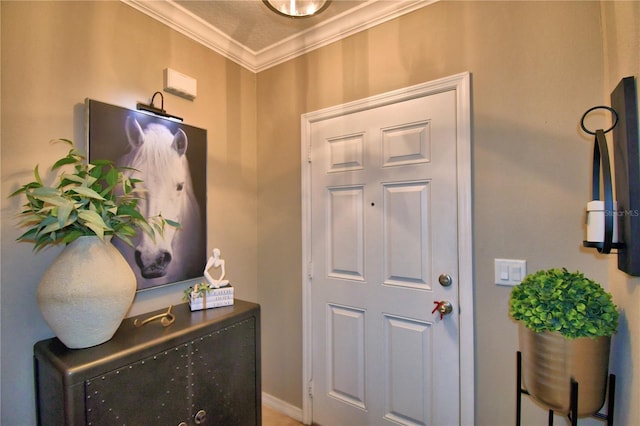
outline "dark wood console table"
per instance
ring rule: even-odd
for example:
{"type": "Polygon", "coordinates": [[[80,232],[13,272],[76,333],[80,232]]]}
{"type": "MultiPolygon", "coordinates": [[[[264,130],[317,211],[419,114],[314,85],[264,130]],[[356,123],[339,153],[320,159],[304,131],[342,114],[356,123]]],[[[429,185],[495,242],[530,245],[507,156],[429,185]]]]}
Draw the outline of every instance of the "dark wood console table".
{"type": "Polygon", "coordinates": [[[143,320],[151,316],[163,313],[166,309],[126,319],[111,340],[95,347],[76,350],[68,349],[56,338],[40,341],[34,345],[34,357],[38,424],[43,425],[226,425],[261,425],[260,305],[236,299],[232,306],[190,312],[188,304],[175,305],[172,311],[176,318],[174,323],[165,328],[156,320],[138,328],[134,326],[134,319],[143,320]]]}

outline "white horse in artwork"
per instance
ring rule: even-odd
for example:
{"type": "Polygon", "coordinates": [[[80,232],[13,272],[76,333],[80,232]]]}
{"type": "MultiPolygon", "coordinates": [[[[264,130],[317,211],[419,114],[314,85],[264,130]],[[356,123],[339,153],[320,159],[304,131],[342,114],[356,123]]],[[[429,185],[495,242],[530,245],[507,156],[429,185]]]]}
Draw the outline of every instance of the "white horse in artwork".
{"type": "Polygon", "coordinates": [[[201,253],[203,232],[199,206],[193,190],[190,170],[186,156],[188,141],[185,132],[179,128],[174,135],[165,125],[153,123],[147,125],[144,130],[135,118],[129,116],[126,120],[125,128],[130,150],[118,161],[118,165],[131,168],[128,173],[141,180],[146,192],[138,205],[141,212],[146,218],[160,214],[164,217],[180,223],[179,229],[166,225],[163,236],[157,235],[154,239],[141,232],[134,241],[135,249],[118,240],[116,244],[136,273],[139,289],[183,280],[200,275],[205,254],[201,253]]]}

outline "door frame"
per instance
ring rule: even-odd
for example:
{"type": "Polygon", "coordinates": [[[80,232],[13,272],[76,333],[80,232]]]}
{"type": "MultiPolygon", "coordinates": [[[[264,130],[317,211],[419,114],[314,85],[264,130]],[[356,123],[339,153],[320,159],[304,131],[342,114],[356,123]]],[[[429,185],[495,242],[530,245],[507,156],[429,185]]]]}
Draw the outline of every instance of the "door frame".
{"type": "Polygon", "coordinates": [[[304,424],[312,424],[312,368],[313,364],[312,339],[311,279],[312,275],[311,250],[311,125],[315,122],[343,115],[426,96],[445,91],[456,90],[457,172],[458,232],[459,297],[460,355],[460,425],[475,425],[475,345],[473,293],[473,259],[471,161],[471,79],[469,71],[459,74],[420,84],[336,106],[301,115],[301,151],[302,247],[302,261],[303,377],[302,420],[304,424]]]}

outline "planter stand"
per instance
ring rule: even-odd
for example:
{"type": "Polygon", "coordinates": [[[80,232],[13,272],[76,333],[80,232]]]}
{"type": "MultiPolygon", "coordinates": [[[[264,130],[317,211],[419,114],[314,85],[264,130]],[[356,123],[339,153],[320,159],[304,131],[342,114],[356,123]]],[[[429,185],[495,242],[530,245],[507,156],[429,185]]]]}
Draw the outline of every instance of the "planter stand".
{"type": "MultiPolygon", "coordinates": [[[[613,426],[615,397],[615,374],[609,374],[607,402],[607,414],[595,413],[592,417],[605,421],[608,426],[613,426]]],[[[516,426],[521,426],[521,403],[522,394],[529,395],[528,391],[522,388],[522,355],[520,351],[517,351],[517,381],[516,392],[517,396],[516,409],[516,426]]],[[[578,412],[578,392],[579,386],[578,382],[571,380],[570,408],[568,416],[572,426],[577,426],[577,416],[573,414],[578,412]]],[[[553,410],[549,410],[548,421],[548,426],[553,426],[554,414],[553,410]]]]}

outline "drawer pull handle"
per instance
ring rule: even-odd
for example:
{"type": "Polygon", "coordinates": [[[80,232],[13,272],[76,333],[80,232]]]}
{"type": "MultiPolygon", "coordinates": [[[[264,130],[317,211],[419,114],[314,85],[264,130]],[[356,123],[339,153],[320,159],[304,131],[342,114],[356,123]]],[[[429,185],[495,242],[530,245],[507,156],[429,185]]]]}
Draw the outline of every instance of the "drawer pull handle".
{"type": "Polygon", "coordinates": [[[200,410],[195,414],[194,418],[195,424],[203,424],[206,418],[206,411],[204,410],[200,410]]]}

